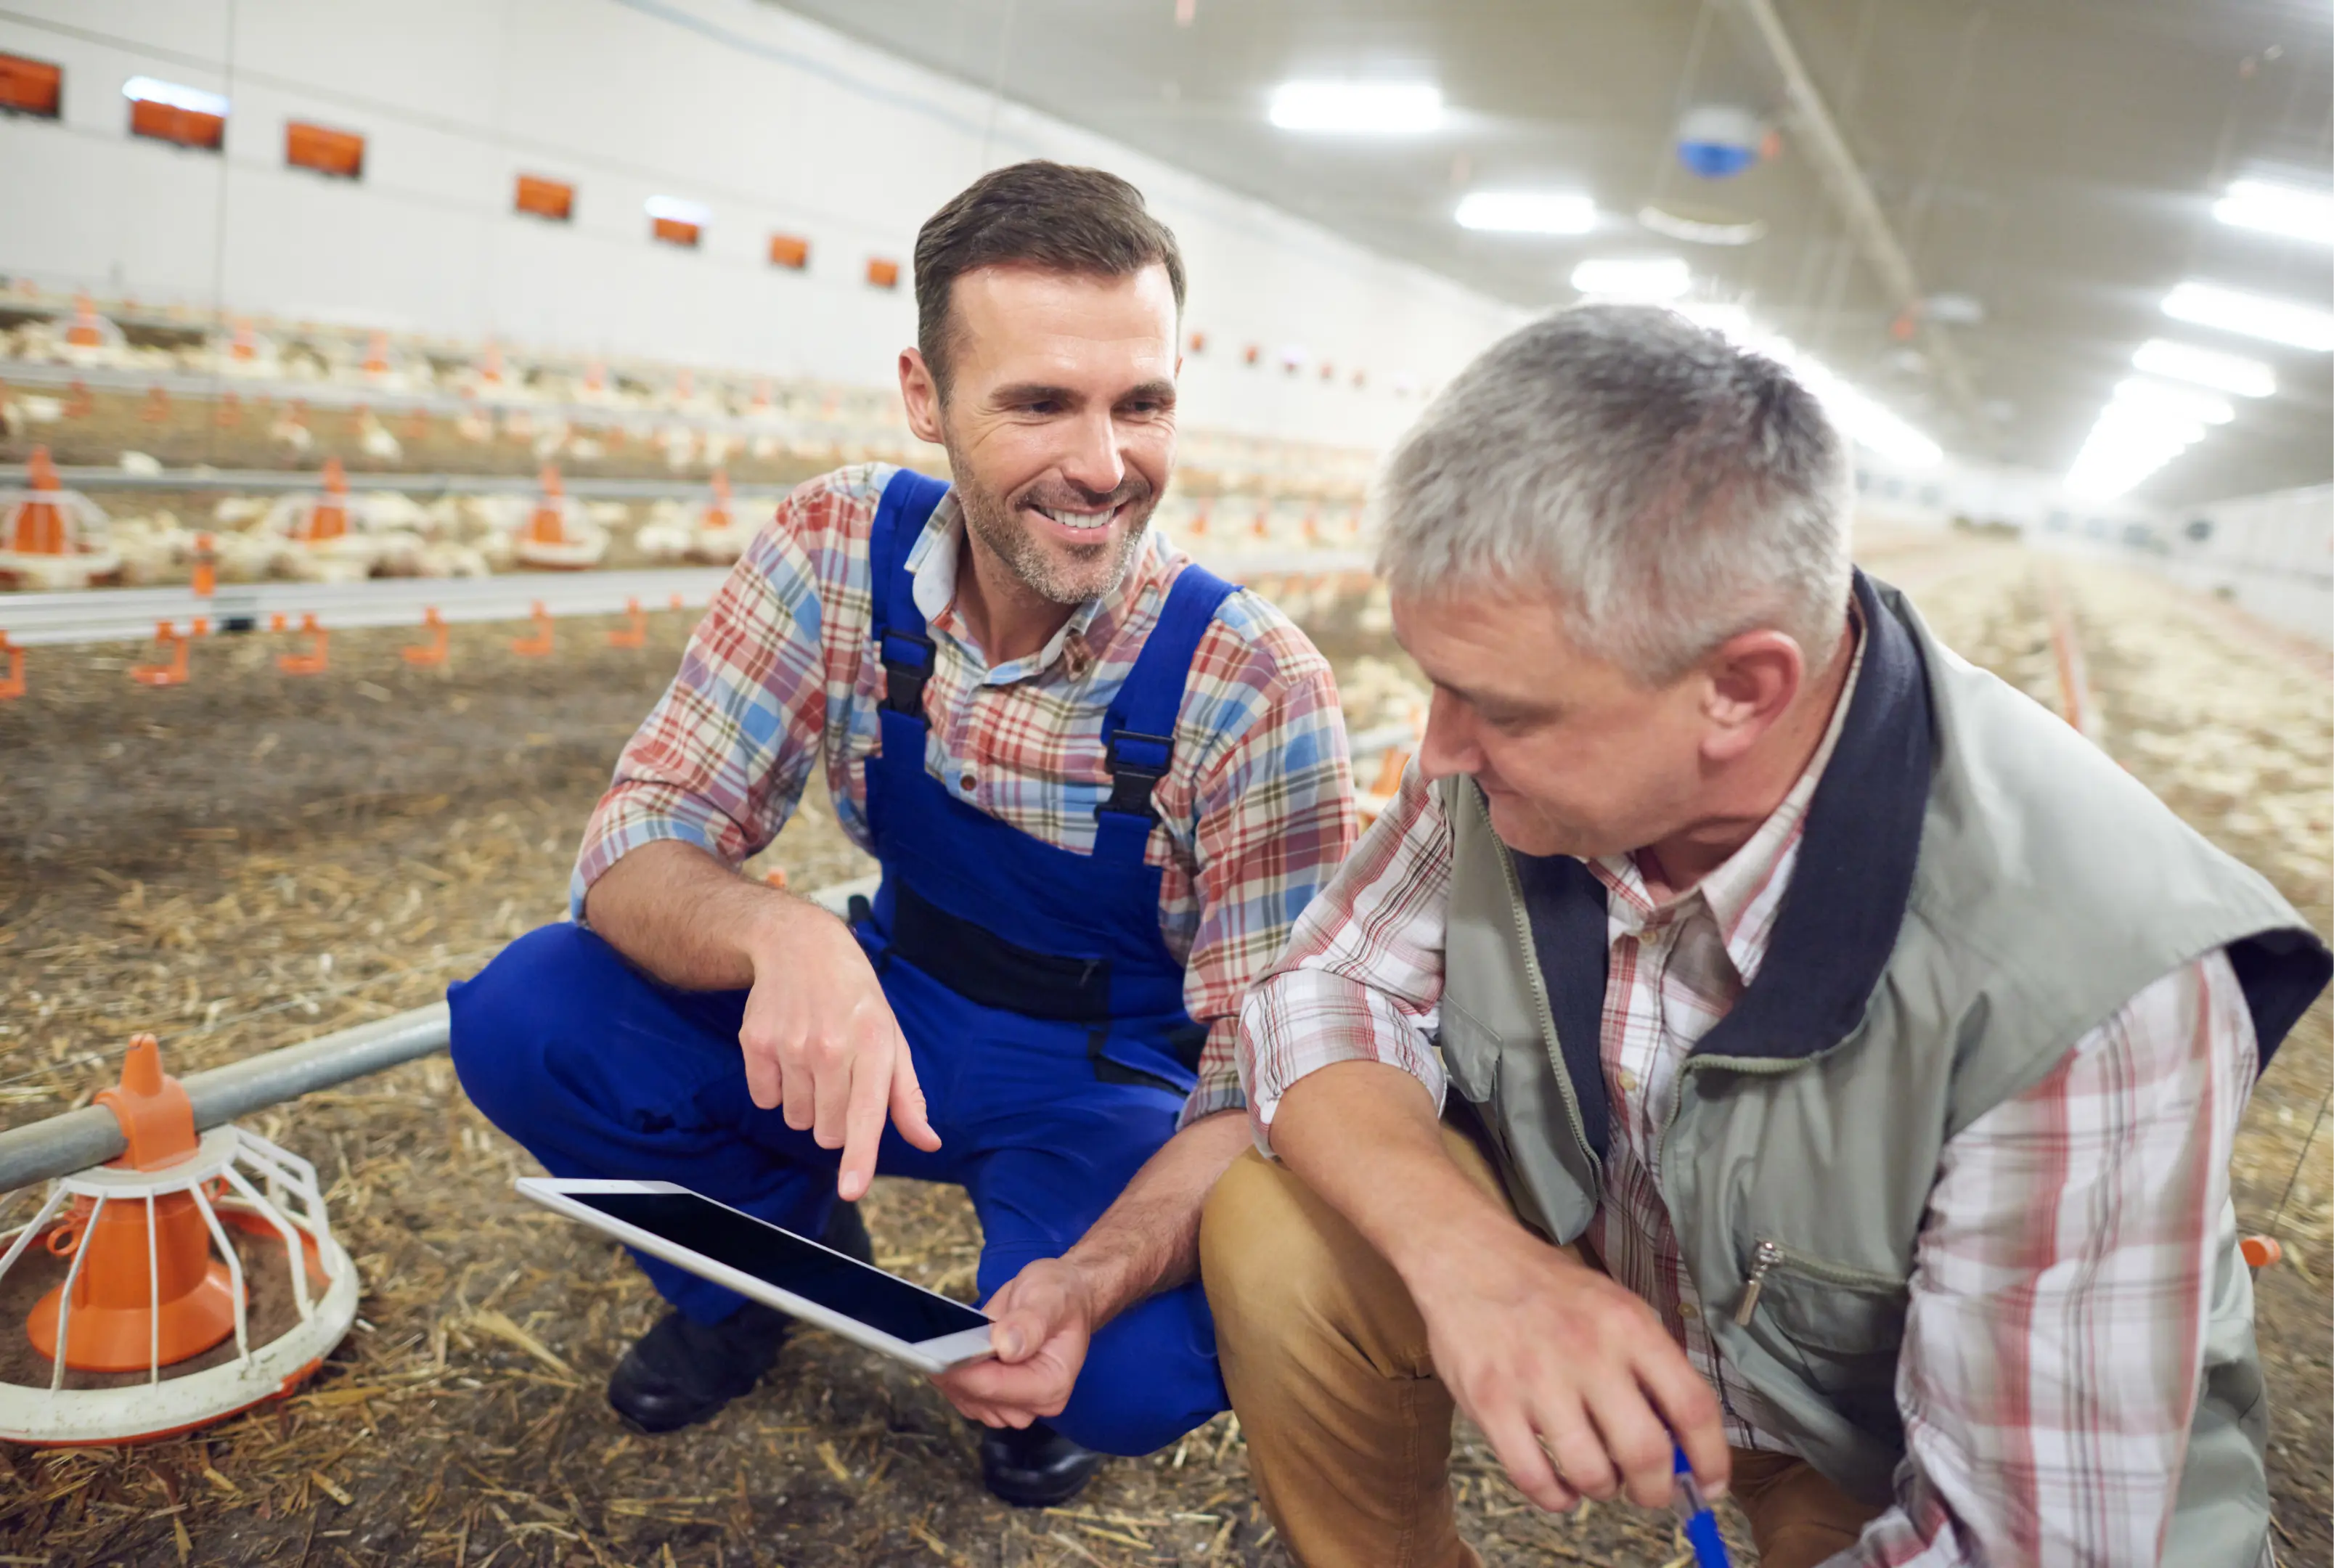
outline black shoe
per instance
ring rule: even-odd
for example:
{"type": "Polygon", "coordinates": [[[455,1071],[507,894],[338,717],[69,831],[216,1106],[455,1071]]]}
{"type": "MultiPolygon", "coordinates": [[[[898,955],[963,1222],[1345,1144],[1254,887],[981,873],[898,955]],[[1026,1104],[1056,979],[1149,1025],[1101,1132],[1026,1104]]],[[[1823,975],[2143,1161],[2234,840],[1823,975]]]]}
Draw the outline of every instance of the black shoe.
{"type": "Polygon", "coordinates": [[[1077,1445],[1041,1421],[1025,1429],[981,1429],[979,1448],[984,1483],[991,1494],[1015,1507],[1041,1508],[1064,1505],[1083,1490],[1105,1457],[1077,1445]]]}
{"type": "MultiPolygon", "coordinates": [[[[647,1435],[662,1434],[709,1419],[729,1402],[752,1390],[775,1362],[793,1320],[774,1309],[749,1300],[729,1317],[712,1326],[701,1325],[677,1311],[670,1312],[629,1348],[611,1376],[607,1390],[610,1404],[628,1425],[647,1435]]],[[[873,1263],[871,1241],[855,1204],[837,1204],[821,1238],[827,1245],[863,1262],[873,1263]]]]}

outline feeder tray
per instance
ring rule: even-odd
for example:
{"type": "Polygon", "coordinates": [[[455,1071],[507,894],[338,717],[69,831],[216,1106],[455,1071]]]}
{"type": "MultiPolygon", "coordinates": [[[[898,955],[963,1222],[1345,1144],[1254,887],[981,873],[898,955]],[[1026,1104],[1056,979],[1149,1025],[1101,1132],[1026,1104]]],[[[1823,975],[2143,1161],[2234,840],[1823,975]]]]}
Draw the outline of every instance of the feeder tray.
{"type": "Polygon", "coordinates": [[[63,1280],[34,1305],[25,1328],[35,1352],[51,1365],[46,1388],[0,1381],[0,1438],[44,1447],[112,1444],[167,1438],[217,1420],[294,1389],[345,1335],[354,1318],[359,1287],[352,1261],[333,1236],[313,1165],[233,1124],[196,1134],[190,1103],[177,1080],[164,1073],[152,1035],[133,1040],[119,1086],[98,1096],[121,1120],[130,1151],[119,1160],[53,1181],[43,1207],[0,1256],[0,1284],[37,1241],[67,1263],[63,1280]],[[253,1344],[250,1281],[232,1232],[280,1242],[294,1309],[289,1327],[265,1343],[253,1344]],[[109,1386],[67,1387],[68,1371],[101,1375],[109,1386]],[[207,1355],[233,1338],[232,1356],[207,1355]]]}

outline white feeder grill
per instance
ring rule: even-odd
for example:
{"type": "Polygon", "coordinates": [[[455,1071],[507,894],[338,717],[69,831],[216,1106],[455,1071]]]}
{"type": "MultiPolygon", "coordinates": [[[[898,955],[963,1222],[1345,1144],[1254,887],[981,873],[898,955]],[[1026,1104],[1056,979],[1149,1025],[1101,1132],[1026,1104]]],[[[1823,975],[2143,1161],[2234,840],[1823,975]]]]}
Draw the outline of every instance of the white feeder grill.
{"type": "Polygon", "coordinates": [[[0,1262],[2,1278],[72,1198],[86,1197],[92,1201],[60,1292],[55,1355],[47,1390],[0,1381],[0,1439],[50,1446],[106,1444],[160,1437],[202,1425],[290,1390],[344,1337],[354,1320],[359,1286],[352,1261],[333,1236],[313,1168],[309,1162],[237,1126],[225,1125],[203,1133],[195,1153],[159,1172],[99,1167],[56,1179],[35,1217],[19,1232],[0,1262]],[[140,1201],[145,1204],[152,1349],[147,1382],[101,1389],[67,1389],[64,1384],[72,1296],[99,1216],[109,1203],[140,1201]],[[160,1316],[155,1198],[184,1193],[192,1198],[229,1274],[235,1313],[236,1357],[210,1367],[166,1378],[159,1352],[160,1316]],[[282,1335],[256,1350],[250,1345],[249,1306],[242,1263],[219,1215],[263,1221],[284,1244],[299,1320],[282,1335]],[[325,1283],[321,1296],[311,1291],[305,1255],[312,1246],[325,1283]],[[205,1188],[215,1179],[222,1179],[241,1201],[215,1201],[205,1188]],[[265,1191],[255,1187],[238,1163],[262,1178],[265,1191]],[[287,1214],[287,1193],[297,1207],[287,1214]]]}

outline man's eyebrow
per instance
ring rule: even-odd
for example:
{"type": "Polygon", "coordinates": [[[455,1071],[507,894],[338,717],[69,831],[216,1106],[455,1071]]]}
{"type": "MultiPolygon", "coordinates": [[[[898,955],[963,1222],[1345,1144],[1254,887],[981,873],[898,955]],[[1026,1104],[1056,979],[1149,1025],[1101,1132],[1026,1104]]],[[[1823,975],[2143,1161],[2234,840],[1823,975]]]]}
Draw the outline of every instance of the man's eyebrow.
{"type": "Polygon", "coordinates": [[[1040,401],[1075,402],[1079,400],[1079,394],[1066,387],[1033,382],[1010,385],[998,389],[990,394],[991,400],[999,406],[1040,401]]]}
{"type": "Polygon", "coordinates": [[[1122,394],[1118,400],[1122,403],[1140,399],[1172,402],[1176,395],[1175,383],[1171,380],[1162,378],[1141,384],[1122,394]]]}
{"type": "Polygon", "coordinates": [[[1515,697],[1496,693],[1473,690],[1444,680],[1433,680],[1432,684],[1471,707],[1503,710],[1531,716],[1551,713],[1557,710],[1558,704],[1524,697],[1515,697]]]}

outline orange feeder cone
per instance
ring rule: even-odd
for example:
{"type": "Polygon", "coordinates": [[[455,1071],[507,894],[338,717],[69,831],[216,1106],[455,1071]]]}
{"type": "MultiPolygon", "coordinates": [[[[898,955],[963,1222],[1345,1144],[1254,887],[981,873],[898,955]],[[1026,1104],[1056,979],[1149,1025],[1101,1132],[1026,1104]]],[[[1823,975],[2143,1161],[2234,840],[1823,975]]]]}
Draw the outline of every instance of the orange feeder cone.
{"type": "Polygon", "coordinates": [[[237,318],[234,322],[230,341],[230,357],[236,361],[248,362],[256,359],[256,342],[251,322],[246,318],[237,318]]]}
{"type": "Polygon", "coordinates": [[[725,469],[717,469],[712,477],[713,502],[701,515],[700,526],[709,532],[726,531],[732,526],[731,489],[725,469]]]}
{"type": "Polygon", "coordinates": [[[347,503],[348,492],[344,469],[339,457],[328,458],[323,469],[323,495],[314,500],[304,515],[295,515],[292,529],[293,539],[313,544],[345,536],[349,531],[347,503]]]}
{"type": "Polygon", "coordinates": [[[500,386],[504,378],[503,356],[498,343],[489,342],[487,346],[479,375],[481,383],[491,386],[500,386]]]}
{"type": "Polygon", "coordinates": [[[65,335],[67,344],[78,347],[95,348],[101,346],[104,341],[103,325],[89,295],[76,294],[74,318],[65,335]]]}
{"type": "Polygon", "coordinates": [[[539,544],[559,545],[569,542],[564,528],[564,488],[559,472],[555,466],[545,465],[541,473],[542,496],[526,525],[525,538],[539,544]]]}
{"type": "Polygon", "coordinates": [[[370,335],[366,355],[362,362],[362,371],[369,376],[379,377],[386,375],[390,369],[388,355],[388,333],[382,331],[375,331],[370,335]]]}
{"type": "Polygon", "coordinates": [[[22,555],[63,555],[68,549],[63,508],[59,501],[45,498],[62,491],[61,481],[45,446],[34,447],[27,461],[27,478],[32,495],[14,508],[5,541],[6,549],[22,555]]]}
{"type": "Polygon", "coordinates": [[[170,401],[167,390],[159,385],[150,387],[140,410],[141,422],[156,424],[167,422],[170,417],[170,401]]]}
{"type": "MultiPolygon", "coordinates": [[[[210,1232],[193,1197],[184,1192],[103,1203],[92,1224],[70,1236],[70,1247],[81,1254],[69,1284],[52,1289],[36,1303],[27,1320],[28,1337],[44,1359],[57,1356],[60,1316],[65,1318],[63,1361],[68,1368],[93,1371],[140,1371],[186,1360],[223,1342],[235,1331],[235,1302],[227,1268],[212,1257],[210,1232]]],[[[130,1147],[113,1167],[150,1172],[178,1163],[197,1150],[198,1140],[188,1097],[178,1080],[163,1073],[156,1037],[141,1034],[132,1041],[119,1085],[96,1096],[118,1117],[130,1147]]],[[[52,1249],[63,1238],[52,1232],[52,1249]]]]}

